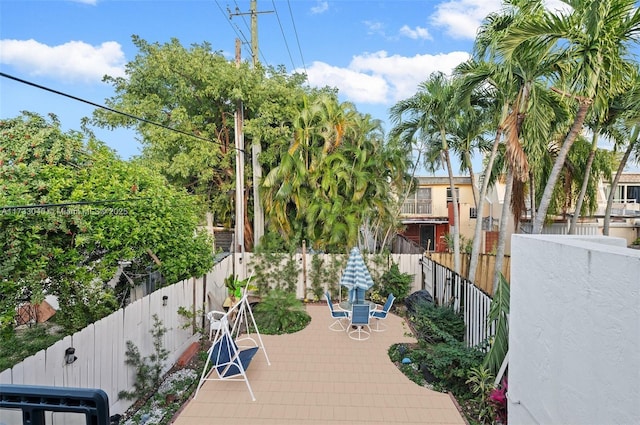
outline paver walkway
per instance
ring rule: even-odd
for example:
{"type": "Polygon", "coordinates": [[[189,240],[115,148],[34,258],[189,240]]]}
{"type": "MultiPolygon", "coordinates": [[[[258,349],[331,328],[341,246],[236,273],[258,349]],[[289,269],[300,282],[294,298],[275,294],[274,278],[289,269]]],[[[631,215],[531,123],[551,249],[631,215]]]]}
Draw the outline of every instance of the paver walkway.
{"type": "Polygon", "coordinates": [[[241,424],[259,425],[264,424],[282,425],[293,424],[315,425],[324,424],[466,424],[450,396],[421,387],[409,380],[389,359],[387,349],[395,343],[416,341],[405,335],[409,329],[402,318],[390,314],[386,320],[387,328],[386,332],[373,332],[369,340],[359,341],[351,340],[345,332],[331,332],[328,328],[332,321],[326,304],[307,304],[307,310],[313,320],[304,330],[294,334],[262,337],[271,365],[268,365],[261,350],[255,355],[247,373],[256,398],[253,402],[244,382],[206,381],[195,400],[191,399],[175,421],[176,425],[241,424]]]}

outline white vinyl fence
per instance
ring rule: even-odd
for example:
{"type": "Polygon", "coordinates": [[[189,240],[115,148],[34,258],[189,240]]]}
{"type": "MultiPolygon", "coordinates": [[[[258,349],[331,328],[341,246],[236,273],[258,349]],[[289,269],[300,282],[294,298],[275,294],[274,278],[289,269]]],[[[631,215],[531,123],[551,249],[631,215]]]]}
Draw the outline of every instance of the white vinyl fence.
{"type": "Polygon", "coordinates": [[[425,277],[425,287],[433,287],[432,295],[437,305],[452,306],[456,312],[462,312],[463,317],[466,327],[465,341],[469,347],[477,346],[492,337],[495,333],[495,326],[488,326],[488,315],[492,301],[490,297],[470,282],[446,267],[439,264],[425,256],[422,261],[423,265],[423,273],[425,277]]]}
{"type": "MultiPolygon", "coordinates": [[[[118,392],[131,390],[135,379],[135,369],[125,365],[126,342],[132,340],[144,357],[153,353],[151,331],[154,323],[153,316],[157,315],[168,330],[164,337],[164,347],[170,352],[165,371],[173,365],[189,345],[199,338],[193,334],[191,328],[183,329],[185,319],[177,313],[179,307],[193,309],[195,300],[196,309],[201,309],[207,293],[214,296],[220,296],[220,283],[225,294],[223,280],[229,273],[230,260],[226,259],[213,268],[205,277],[188,279],[160,289],[63,339],[0,374],[0,383],[9,384],[73,387],[102,389],[108,394],[110,406],[110,414],[123,413],[134,401],[118,399],[118,392]],[[65,350],[70,347],[75,348],[76,361],[71,364],[65,364],[65,350]],[[164,305],[163,297],[167,297],[164,305]]],[[[54,423],[66,423],[62,420],[54,423]]]]}
{"type": "MultiPolygon", "coordinates": [[[[421,262],[422,254],[391,254],[385,264],[380,266],[381,270],[375,270],[375,266],[369,258],[369,255],[364,254],[363,257],[372,275],[376,272],[381,273],[389,268],[392,262],[397,263],[400,272],[407,273],[413,275],[414,279],[412,283],[410,293],[423,288],[423,280],[421,262]]],[[[326,263],[331,263],[332,257],[340,254],[305,254],[306,258],[303,259],[303,255],[299,253],[294,256],[295,261],[298,265],[298,277],[296,293],[297,298],[302,299],[306,297],[311,297],[311,280],[309,276],[314,255],[319,255],[326,263]],[[306,273],[303,272],[303,265],[306,265],[306,273]],[[305,295],[305,287],[307,292],[305,295]]],[[[236,262],[235,266],[236,274],[241,278],[250,277],[253,263],[256,259],[252,253],[245,253],[244,258],[242,263],[236,262]],[[243,264],[248,264],[245,268],[243,264]]],[[[325,290],[327,289],[331,282],[325,282],[325,290]]],[[[335,284],[339,284],[341,273],[340,273],[335,284]]],[[[345,266],[348,255],[344,253],[345,266]]],[[[283,266],[287,259],[284,259],[282,264],[279,267],[283,266]]],[[[277,268],[274,264],[273,269],[277,268]]]]}

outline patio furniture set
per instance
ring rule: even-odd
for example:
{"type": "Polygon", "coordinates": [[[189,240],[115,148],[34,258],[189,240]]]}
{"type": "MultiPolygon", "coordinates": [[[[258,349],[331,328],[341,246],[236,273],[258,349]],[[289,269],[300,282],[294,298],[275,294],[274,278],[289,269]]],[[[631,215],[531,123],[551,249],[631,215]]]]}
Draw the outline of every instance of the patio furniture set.
{"type": "Polygon", "coordinates": [[[346,304],[342,303],[334,306],[329,292],[325,292],[325,296],[331,315],[335,320],[328,328],[333,331],[345,331],[351,339],[358,340],[365,340],[370,337],[371,331],[380,332],[385,330],[386,325],[380,321],[386,318],[395,299],[393,294],[389,295],[382,309],[377,309],[375,303],[369,301],[355,302],[346,304]],[[375,329],[370,326],[371,319],[375,319],[376,323],[375,329]]]}

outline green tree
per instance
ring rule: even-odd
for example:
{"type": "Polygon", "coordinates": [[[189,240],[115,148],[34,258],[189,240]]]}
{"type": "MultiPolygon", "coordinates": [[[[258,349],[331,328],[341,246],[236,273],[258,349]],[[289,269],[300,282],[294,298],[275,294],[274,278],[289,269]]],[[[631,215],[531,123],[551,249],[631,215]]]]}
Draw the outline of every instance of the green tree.
{"type": "Polygon", "coordinates": [[[607,204],[605,212],[603,232],[604,235],[609,235],[609,227],[613,202],[616,192],[616,188],[620,178],[629,160],[636,163],[640,163],[640,73],[637,72],[632,89],[619,96],[613,103],[612,111],[615,116],[612,123],[607,127],[606,132],[615,142],[615,150],[624,148],[624,152],[621,158],[607,198],[607,204]]]}
{"type": "MultiPolygon", "coordinates": [[[[132,40],[140,52],[127,66],[127,78],[106,77],[106,81],[112,84],[116,93],[106,104],[113,108],[148,120],[142,121],[105,111],[95,111],[94,123],[108,127],[124,126],[135,128],[141,136],[144,163],[162,173],[172,184],[186,188],[189,193],[204,196],[215,223],[229,228],[233,226],[235,178],[234,114],[237,100],[242,101],[246,136],[245,156],[250,150],[251,143],[259,143],[263,149],[258,159],[266,173],[279,162],[283,144],[291,135],[290,125],[294,112],[293,106],[306,89],[301,88],[305,77],[297,73],[289,76],[284,69],[262,68],[251,69],[246,62],[238,67],[219,52],[214,52],[208,43],[195,44],[185,49],[176,38],[165,44],[149,43],[135,35],[132,40]],[[149,121],[181,131],[177,132],[149,123],[149,121]]],[[[252,188],[248,183],[245,199],[245,247],[253,246],[249,194],[252,188]]],[[[246,161],[245,176],[251,176],[250,161],[246,161]]]]}
{"type": "Polygon", "coordinates": [[[408,99],[400,101],[391,108],[391,117],[395,125],[392,133],[400,136],[407,141],[413,141],[416,136],[428,144],[428,153],[425,159],[425,165],[434,170],[439,164],[443,164],[449,177],[454,220],[453,227],[454,265],[455,272],[460,273],[459,215],[457,195],[455,189],[453,171],[450,156],[450,144],[455,126],[459,106],[455,103],[457,86],[442,73],[433,73],[430,78],[419,85],[417,93],[408,99]]]}
{"type": "Polygon", "coordinates": [[[573,9],[569,12],[559,13],[545,10],[542,14],[520,22],[510,28],[499,49],[508,57],[514,53],[551,52],[559,55],[557,79],[550,79],[551,89],[563,96],[578,101],[573,123],[565,136],[544,189],[533,225],[533,233],[541,231],[554,190],[570,148],[583,127],[588,112],[593,106],[593,112],[598,118],[607,115],[609,99],[629,89],[634,71],[629,52],[632,43],[636,42],[640,28],[640,13],[634,0],[604,0],[596,2],[589,0],[567,0],[567,4],[573,9]]]}
{"type": "Polygon", "coordinates": [[[58,296],[62,308],[59,312],[64,326],[71,332],[113,311],[117,305],[112,289],[105,284],[116,274],[119,261],[128,261],[143,267],[153,265],[149,252],[158,257],[162,264],[155,266],[169,282],[204,274],[212,265],[212,255],[206,234],[197,231],[201,209],[195,198],[168,185],[162,176],[136,162],[126,162],[119,159],[114,152],[92,137],[85,141],[85,135],[76,131],[62,132],[55,116],[48,120],[35,114],[26,113],[20,117],[0,122],[0,145],[0,205],[2,209],[0,219],[0,280],[4,289],[1,301],[2,324],[5,330],[11,330],[17,302],[39,303],[47,293],[58,296]]]}
{"type": "Polygon", "coordinates": [[[409,154],[399,155],[396,148],[385,143],[379,122],[368,115],[362,115],[349,103],[339,103],[335,95],[326,92],[301,98],[298,112],[293,121],[292,137],[288,150],[281,155],[281,162],[269,171],[263,182],[263,197],[265,205],[265,215],[271,230],[279,233],[287,241],[307,239],[316,250],[343,251],[345,245],[352,246],[358,242],[359,231],[365,216],[373,211],[384,211],[391,197],[391,184],[397,180],[398,173],[404,175],[405,158],[409,154]]]}

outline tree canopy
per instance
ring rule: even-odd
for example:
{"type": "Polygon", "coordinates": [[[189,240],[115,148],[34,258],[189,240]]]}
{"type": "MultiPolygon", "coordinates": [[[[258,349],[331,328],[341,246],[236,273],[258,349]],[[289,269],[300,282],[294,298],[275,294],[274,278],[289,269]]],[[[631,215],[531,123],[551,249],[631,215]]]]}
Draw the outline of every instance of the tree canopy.
{"type": "MultiPolygon", "coordinates": [[[[258,161],[263,171],[260,192],[264,194],[265,219],[268,230],[290,241],[305,238],[317,248],[356,243],[363,217],[373,209],[386,210],[392,185],[402,180],[410,158],[408,150],[387,144],[379,122],[358,112],[352,104],[339,103],[335,88],[314,89],[304,86],[305,76],[298,74],[289,75],[284,68],[250,68],[247,63],[236,64],[215,51],[206,43],[185,48],[175,39],[165,44],[151,44],[135,36],[134,42],[141,52],[127,66],[127,78],[106,78],[114,87],[116,95],[107,102],[110,107],[181,131],[177,133],[155,125],[103,111],[96,111],[93,121],[102,126],[134,126],[142,136],[143,149],[142,160],[165,175],[169,181],[205,198],[217,224],[229,227],[233,226],[235,180],[234,113],[241,100],[245,134],[244,154],[248,155],[252,144],[260,144],[261,152],[258,161]]],[[[251,234],[251,198],[254,187],[245,181],[245,234],[251,234]]],[[[245,156],[245,176],[252,176],[251,162],[245,156]]],[[[245,246],[251,247],[253,241],[245,239],[245,246]]]]}
{"type": "Polygon", "coordinates": [[[47,119],[35,114],[25,113],[19,117],[0,122],[0,228],[0,284],[2,288],[0,300],[0,321],[5,328],[12,324],[16,306],[23,301],[38,303],[48,294],[58,296],[62,308],[59,313],[64,325],[71,330],[78,329],[112,311],[118,304],[112,290],[104,285],[116,274],[119,261],[127,261],[144,268],[149,266],[161,272],[168,282],[204,274],[212,265],[211,245],[206,234],[198,231],[202,208],[194,197],[169,185],[160,174],[134,161],[123,161],[110,149],[94,138],[75,131],[62,132],[54,115],[47,119]],[[149,251],[160,260],[160,265],[153,262],[149,251]]]}

